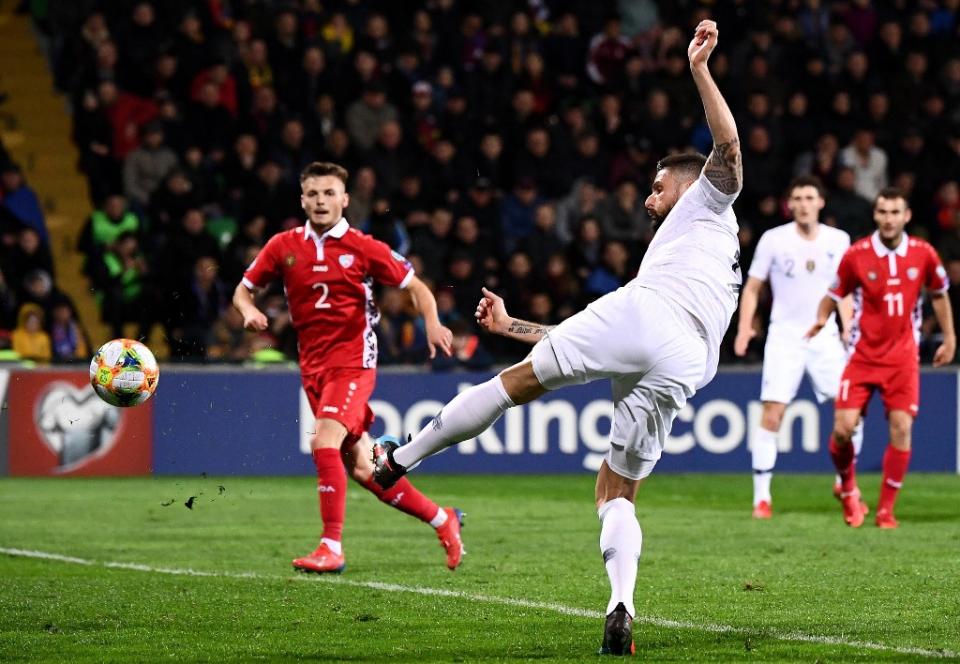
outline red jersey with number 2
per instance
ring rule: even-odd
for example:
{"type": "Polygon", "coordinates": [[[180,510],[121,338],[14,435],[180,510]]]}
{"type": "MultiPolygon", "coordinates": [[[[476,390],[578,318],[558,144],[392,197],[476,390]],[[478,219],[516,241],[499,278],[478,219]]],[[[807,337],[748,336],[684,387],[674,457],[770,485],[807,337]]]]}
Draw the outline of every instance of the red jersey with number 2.
{"type": "Polygon", "coordinates": [[[936,252],[926,241],[904,235],[896,249],[890,250],[880,242],[879,234],[875,232],[872,236],[855,242],[847,251],[840,262],[836,280],[829,293],[837,301],[850,293],[854,293],[854,321],[851,340],[855,350],[850,362],[859,361],[888,366],[918,361],[918,347],[919,331],[922,320],[922,289],[937,293],[945,292],[949,286],[946,273],[936,252]]]}
{"type": "Polygon", "coordinates": [[[297,332],[301,372],[307,375],[332,367],[375,368],[377,360],[377,341],[374,328],[380,318],[373,297],[373,280],[390,287],[405,287],[414,275],[411,264],[386,244],[350,227],[346,220],[342,220],[322,235],[318,235],[308,224],[277,234],[270,239],[244,274],[243,284],[252,289],[266,286],[275,279],[282,279],[293,325],[297,332]]]}

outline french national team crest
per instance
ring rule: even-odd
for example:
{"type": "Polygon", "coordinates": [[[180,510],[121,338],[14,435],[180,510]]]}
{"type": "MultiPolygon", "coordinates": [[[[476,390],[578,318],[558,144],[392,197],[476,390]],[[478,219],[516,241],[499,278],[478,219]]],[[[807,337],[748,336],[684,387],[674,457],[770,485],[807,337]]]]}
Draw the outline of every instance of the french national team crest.
{"type": "Polygon", "coordinates": [[[915,267],[909,267],[906,272],[907,276],[910,280],[916,280],[919,275],[919,269],[915,267]]]}
{"type": "Polygon", "coordinates": [[[809,273],[811,273],[815,271],[816,265],[815,261],[811,259],[807,260],[805,265],[806,269],[809,273]]]}
{"type": "Polygon", "coordinates": [[[351,254],[344,254],[340,255],[338,259],[341,266],[345,269],[349,268],[354,262],[355,257],[351,254]]]}

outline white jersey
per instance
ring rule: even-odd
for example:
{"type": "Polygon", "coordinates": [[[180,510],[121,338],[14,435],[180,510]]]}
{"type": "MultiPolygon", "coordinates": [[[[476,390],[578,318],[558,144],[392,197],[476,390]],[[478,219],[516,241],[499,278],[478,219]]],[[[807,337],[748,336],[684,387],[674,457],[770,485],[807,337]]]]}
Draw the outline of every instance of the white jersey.
{"type": "Polygon", "coordinates": [[[708,351],[707,372],[699,389],[714,375],[719,357],[719,347],[736,308],[742,280],[739,264],[738,224],[731,206],[738,194],[725,194],[716,189],[702,173],[684,193],[658,229],[644,257],[636,277],[630,283],[654,290],[682,307],[700,323],[708,351]]]}
{"type": "MultiPolygon", "coordinates": [[[[748,276],[770,283],[773,298],[768,337],[776,337],[784,341],[792,340],[800,343],[804,335],[815,322],[819,303],[835,279],[840,260],[850,245],[850,237],[846,232],[826,225],[820,225],[816,237],[810,241],[800,235],[796,222],[791,222],[766,231],[759,240],[748,276]]],[[[834,336],[839,333],[835,319],[833,315],[820,334],[834,336]]]]}

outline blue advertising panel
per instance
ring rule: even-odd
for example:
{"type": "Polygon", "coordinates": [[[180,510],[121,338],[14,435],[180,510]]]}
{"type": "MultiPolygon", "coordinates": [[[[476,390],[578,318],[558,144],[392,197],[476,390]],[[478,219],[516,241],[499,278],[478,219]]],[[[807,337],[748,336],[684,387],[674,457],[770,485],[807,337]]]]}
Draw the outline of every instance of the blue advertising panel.
{"type": "MultiPolygon", "coordinates": [[[[171,369],[164,374],[166,389],[157,392],[155,409],[154,472],[161,474],[297,474],[313,472],[308,452],[312,421],[295,372],[256,370],[212,373],[171,369]]],[[[510,410],[492,429],[423,463],[422,472],[491,473],[567,473],[596,471],[606,453],[612,408],[608,384],[602,382],[560,390],[530,404],[510,410]]],[[[750,462],[748,442],[761,413],[759,371],[726,370],[692,399],[676,421],[657,472],[748,471],[750,462]]],[[[382,373],[371,405],[378,418],[371,433],[402,437],[426,424],[458,391],[489,378],[489,374],[382,373]]],[[[956,372],[923,372],[921,411],[914,428],[912,470],[957,472],[957,376],[956,372]]],[[[832,404],[818,405],[805,382],[797,399],[787,410],[779,443],[778,472],[830,472],[832,468],[825,446],[832,423],[832,404]]],[[[870,405],[860,469],[878,471],[888,438],[882,405],[876,397],[870,405]]]]}

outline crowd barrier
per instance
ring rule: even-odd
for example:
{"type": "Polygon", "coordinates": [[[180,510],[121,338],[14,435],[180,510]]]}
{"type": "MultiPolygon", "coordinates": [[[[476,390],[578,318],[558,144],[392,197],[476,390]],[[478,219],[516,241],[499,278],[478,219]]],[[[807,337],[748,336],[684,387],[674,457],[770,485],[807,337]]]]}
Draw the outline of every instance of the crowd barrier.
{"type": "MultiPolygon", "coordinates": [[[[294,369],[199,368],[164,366],[156,396],[140,408],[116,409],[95,397],[84,369],[0,369],[0,474],[19,475],[292,475],[313,473],[308,444],[314,422],[294,369]]],[[[422,473],[571,473],[596,471],[607,448],[612,408],[608,384],[602,382],[556,391],[533,403],[510,410],[492,429],[423,463],[422,473]]],[[[750,469],[749,440],[761,413],[759,370],[725,369],[688,403],[675,422],[656,472],[742,472],[750,469]]],[[[427,423],[456,392],[491,377],[488,373],[384,373],[380,375],[371,405],[377,416],[372,433],[401,437],[427,423]]],[[[960,472],[960,435],[958,431],[958,370],[923,370],[920,413],[914,427],[912,471],[960,472]]],[[[832,468],[825,446],[832,422],[832,404],[817,404],[805,382],[796,401],[787,408],[779,444],[778,472],[829,472],[832,468]]],[[[882,405],[876,396],[869,406],[860,469],[878,471],[888,436],[882,405]]]]}

